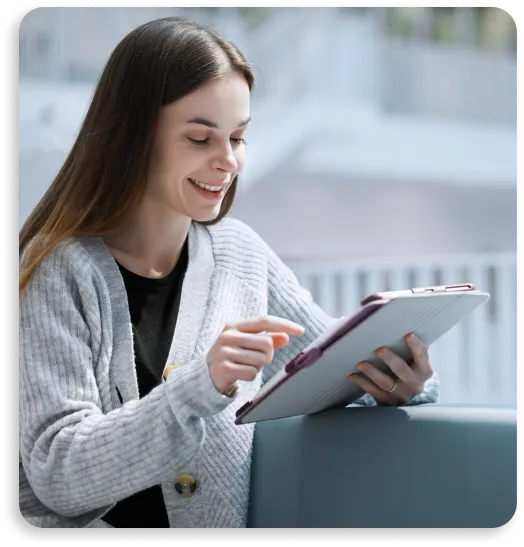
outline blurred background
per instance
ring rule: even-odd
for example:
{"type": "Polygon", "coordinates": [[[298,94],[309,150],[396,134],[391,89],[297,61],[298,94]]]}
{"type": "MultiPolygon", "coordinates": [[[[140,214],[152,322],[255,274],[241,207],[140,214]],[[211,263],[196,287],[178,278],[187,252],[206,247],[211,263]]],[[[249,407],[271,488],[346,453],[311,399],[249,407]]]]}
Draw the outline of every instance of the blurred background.
{"type": "Polygon", "coordinates": [[[439,340],[432,348],[433,363],[442,381],[442,403],[516,406],[516,26],[510,15],[497,8],[163,8],[39,8],[28,13],[20,25],[19,44],[20,101],[19,122],[20,227],[53,179],[73,143],[101,71],[113,48],[131,29],[153,18],[180,14],[211,26],[238,44],[254,66],[259,80],[251,101],[253,122],[247,134],[248,162],[232,215],[247,222],[271,245],[325,310],[336,316],[349,314],[369,292],[438,284],[472,282],[492,295],[491,300],[439,340]]]}

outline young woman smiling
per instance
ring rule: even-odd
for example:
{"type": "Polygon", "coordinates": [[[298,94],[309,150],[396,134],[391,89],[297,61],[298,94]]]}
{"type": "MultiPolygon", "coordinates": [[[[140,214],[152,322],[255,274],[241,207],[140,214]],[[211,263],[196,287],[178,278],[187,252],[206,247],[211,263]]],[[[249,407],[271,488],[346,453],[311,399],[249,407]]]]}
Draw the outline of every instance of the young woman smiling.
{"type": "MultiPolygon", "coordinates": [[[[246,525],[253,426],[234,426],[235,411],[270,377],[335,321],[319,308],[276,254],[246,224],[227,218],[245,161],[245,132],[250,122],[250,95],[254,85],[253,71],[238,48],[212,31],[184,19],[166,18],[143,24],[125,37],[113,52],[101,76],[76,142],[51,187],[31,214],[20,234],[20,507],[24,518],[39,527],[242,527],[246,525]]],[[[364,391],[361,404],[416,404],[436,401],[438,385],[425,345],[408,337],[414,359],[409,364],[390,352],[380,353],[394,374],[394,380],[366,362],[355,380],[364,391]]]]}

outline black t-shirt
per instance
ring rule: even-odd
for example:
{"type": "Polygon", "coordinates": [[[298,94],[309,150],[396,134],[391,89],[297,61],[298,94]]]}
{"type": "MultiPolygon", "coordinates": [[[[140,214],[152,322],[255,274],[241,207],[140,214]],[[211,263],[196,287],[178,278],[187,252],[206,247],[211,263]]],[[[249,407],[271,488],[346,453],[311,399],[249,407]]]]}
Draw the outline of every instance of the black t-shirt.
{"type": "MultiPolygon", "coordinates": [[[[126,288],[130,312],[133,333],[136,369],[139,393],[141,399],[162,382],[162,376],[168,356],[176,324],[179,308],[182,285],[188,262],[188,244],[186,240],[179,259],[174,269],[165,277],[158,279],[146,278],[133,273],[118,264],[126,288]]],[[[118,502],[103,518],[105,522],[115,527],[144,528],[155,528],[170,527],[160,485],[156,485],[118,502]]]]}

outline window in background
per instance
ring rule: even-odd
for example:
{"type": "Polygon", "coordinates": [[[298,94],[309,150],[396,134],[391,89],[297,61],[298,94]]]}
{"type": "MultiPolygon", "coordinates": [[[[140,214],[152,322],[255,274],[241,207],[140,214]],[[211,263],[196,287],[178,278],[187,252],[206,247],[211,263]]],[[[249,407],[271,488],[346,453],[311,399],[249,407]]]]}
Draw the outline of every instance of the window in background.
{"type": "Polygon", "coordinates": [[[271,16],[271,12],[276,10],[275,8],[261,7],[239,7],[235,9],[237,9],[242,17],[245,28],[248,32],[252,32],[268,21],[271,16]]]}
{"type": "Polygon", "coordinates": [[[499,8],[477,8],[478,15],[477,20],[477,43],[480,48],[495,51],[504,51],[516,54],[516,26],[511,16],[506,12],[499,8]]]}
{"type": "Polygon", "coordinates": [[[85,63],[79,62],[71,62],[68,67],[67,72],[67,77],[68,81],[75,82],[95,82],[99,73],[99,68],[91,66],[85,63]]]}
{"type": "Polygon", "coordinates": [[[40,59],[44,61],[48,59],[50,54],[51,48],[51,38],[48,32],[44,31],[40,31],[36,36],[35,41],[35,49],[37,54],[40,59]]]}
{"type": "Polygon", "coordinates": [[[414,35],[416,8],[402,8],[386,8],[385,23],[386,31],[388,35],[393,37],[408,38],[414,35]]]}
{"type": "Polygon", "coordinates": [[[438,43],[451,44],[456,41],[454,26],[455,8],[443,7],[438,7],[436,8],[432,8],[432,41],[438,43]]]}

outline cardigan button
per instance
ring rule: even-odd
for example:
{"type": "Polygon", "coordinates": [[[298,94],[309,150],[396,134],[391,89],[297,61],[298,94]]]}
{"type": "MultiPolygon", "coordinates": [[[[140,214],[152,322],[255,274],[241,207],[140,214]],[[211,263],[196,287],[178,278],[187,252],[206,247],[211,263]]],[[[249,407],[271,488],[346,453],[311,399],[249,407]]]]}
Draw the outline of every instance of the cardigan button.
{"type": "Polygon", "coordinates": [[[175,489],[181,496],[185,498],[189,498],[195,491],[197,486],[197,482],[195,478],[188,474],[182,474],[175,479],[175,489]]]}

